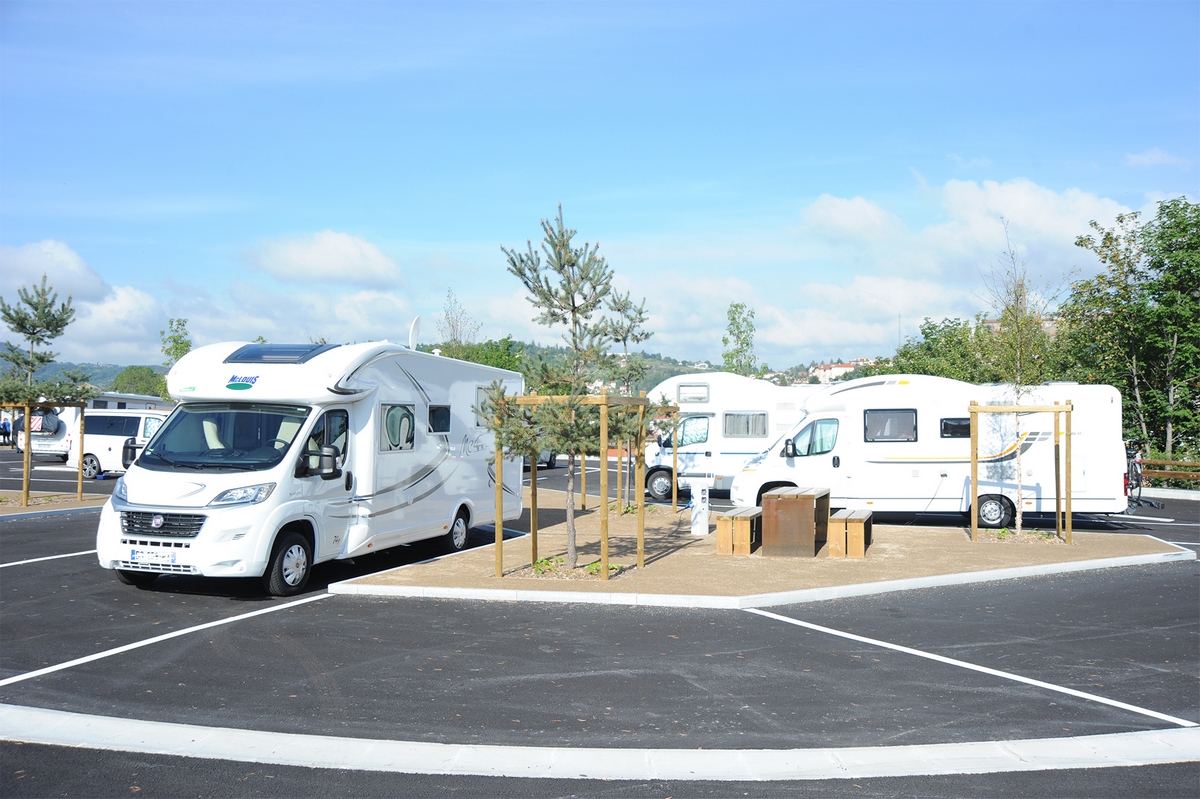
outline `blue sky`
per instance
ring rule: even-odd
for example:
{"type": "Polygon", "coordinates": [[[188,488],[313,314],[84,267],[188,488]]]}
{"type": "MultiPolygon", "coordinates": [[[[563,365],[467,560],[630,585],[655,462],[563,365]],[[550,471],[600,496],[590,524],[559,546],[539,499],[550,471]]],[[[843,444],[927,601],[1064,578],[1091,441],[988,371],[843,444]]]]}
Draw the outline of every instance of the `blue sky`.
{"type": "Polygon", "coordinates": [[[1005,245],[1002,218],[1032,273],[1048,284],[1099,268],[1073,241],[1088,225],[1177,196],[1200,197],[1200,3],[364,3],[81,3],[0,1],[0,293],[8,300],[43,273],[79,306],[79,319],[55,345],[63,359],[123,363],[158,363],[158,332],[170,317],[186,317],[197,344],[238,339],[406,340],[411,319],[420,314],[424,341],[437,340],[436,319],[451,288],[485,335],[556,341],[557,332],[539,328],[499,248],[525,245],[560,202],[580,240],[599,241],[622,289],[647,298],[654,334],[646,349],[687,358],[719,358],[727,305],[737,299],[756,309],[756,352],[777,368],[815,359],[887,354],[926,317],[969,316],[987,307],[983,280],[1005,245]]]}

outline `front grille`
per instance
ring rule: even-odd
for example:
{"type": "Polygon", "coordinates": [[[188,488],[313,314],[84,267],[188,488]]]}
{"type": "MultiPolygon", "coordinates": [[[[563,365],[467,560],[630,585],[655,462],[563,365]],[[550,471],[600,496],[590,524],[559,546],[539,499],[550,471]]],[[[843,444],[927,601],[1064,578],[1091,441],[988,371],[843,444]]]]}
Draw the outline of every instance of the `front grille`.
{"type": "Polygon", "coordinates": [[[121,512],[122,532],[126,534],[171,537],[196,537],[207,517],[200,514],[191,514],[136,512],[121,512]],[[160,526],[154,527],[155,517],[162,518],[160,526]]]}
{"type": "Polygon", "coordinates": [[[154,563],[148,563],[129,561],[118,561],[117,567],[119,570],[164,573],[191,574],[200,574],[199,569],[193,566],[189,566],[176,564],[154,563]]]}

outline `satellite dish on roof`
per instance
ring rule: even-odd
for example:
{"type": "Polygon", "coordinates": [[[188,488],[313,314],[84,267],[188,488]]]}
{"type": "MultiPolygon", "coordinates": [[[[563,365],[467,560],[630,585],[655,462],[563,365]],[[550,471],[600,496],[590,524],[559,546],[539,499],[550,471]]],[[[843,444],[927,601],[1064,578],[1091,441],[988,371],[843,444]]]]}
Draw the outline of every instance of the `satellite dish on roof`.
{"type": "Polygon", "coordinates": [[[419,336],[420,317],[418,316],[414,318],[414,319],[410,327],[409,336],[409,349],[415,351],[417,348],[417,343],[419,336]]]}

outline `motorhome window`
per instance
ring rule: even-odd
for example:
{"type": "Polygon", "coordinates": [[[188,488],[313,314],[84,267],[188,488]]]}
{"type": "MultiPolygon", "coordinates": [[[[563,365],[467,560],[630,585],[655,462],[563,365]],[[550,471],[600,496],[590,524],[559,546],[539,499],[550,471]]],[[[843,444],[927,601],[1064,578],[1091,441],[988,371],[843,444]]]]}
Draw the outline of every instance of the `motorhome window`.
{"type": "Polygon", "coordinates": [[[312,344],[290,345],[250,344],[240,348],[225,359],[224,363],[231,364],[302,364],[322,353],[341,345],[335,344],[312,344]]]}
{"type": "Polygon", "coordinates": [[[940,420],[940,434],[942,438],[970,438],[970,418],[944,418],[940,420]]]}
{"type": "Polygon", "coordinates": [[[793,439],[794,448],[797,456],[803,457],[808,455],[811,444],[813,428],[813,424],[809,424],[802,429],[793,439]]]}
{"type": "Polygon", "coordinates": [[[911,442],[917,440],[917,413],[915,409],[889,409],[887,410],[865,410],[864,415],[864,442],[911,442]]]}
{"type": "Polygon", "coordinates": [[[724,436],[729,437],[765,437],[768,433],[768,420],[766,412],[730,412],[724,414],[723,420],[724,428],[724,436]]]}
{"type": "Polygon", "coordinates": [[[161,426],[164,420],[159,417],[146,417],[144,421],[143,437],[148,439],[152,437],[154,434],[161,426]]]}
{"type": "Polygon", "coordinates": [[[381,409],[382,426],[380,444],[380,452],[412,450],[414,445],[415,416],[413,407],[406,405],[383,405],[381,409]]]}
{"type": "Polygon", "coordinates": [[[340,468],[346,461],[348,441],[348,412],[344,410],[332,410],[326,412],[316,423],[308,437],[305,448],[309,469],[315,471],[319,469],[319,454],[322,448],[328,446],[336,447],[339,454],[335,464],[340,468]]]}
{"type": "Polygon", "coordinates": [[[680,446],[705,443],[708,439],[709,429],[709,418],[704,416],[685,417],[680,427],[680,446]]]}
{"type": "Polygon", "coordinates": [[[487,414],[490,410],[490,404],[487,397],[487,388],[482,386],[477,386],[475,402],[473,409],[476,427],[486,427],[486,420],[483,414],[487,414]]]}
{"type": "Polygon", "coordinates": [[[450,433],[450,405],[429,405],[429,432],[434,433],[450,433]]]}
{"type": "Polygon", "coordinates": [[[836,444],[838,428],[838,421],[833,419],[825,419],[814,422],[813,427],[812,446],[810,454],[815,455],[827,453],[833,450],[836,444]]]}
{"type": "MultiPolygon", "coordinates": [[[[309,414],[308,407],[252,403],[184,403],[163,425],[137,462],[140,466],[163,471],[186,469],[228,469],[251,471],[270,469],[283,459],[309,414]]],[[[348,433],[348,417],[345,411],[327,413],[318,423],[324,441],[326,427],[337,436],[339,429],[343,453],[348,433]],[[341,418],[327,425],[331,413],[341,413],[341,418]]],[[[137,435],[139,417],[114,417],[133,419],[135,425],[130,435],[137,435]]],[[[102,417],[85,417],[85,424],[102,417]]]]}
{"type": "Polygon", "coordinates": [[[93,409],[107,409],[109,404],[107,400],[94,400],[92,406],[93,409]]]}
{"type": "Polygon", "coordinates": [[[677,401],[680,403],[705,403],[709,401],[709,385],[706,383],[697,383],[695,384],[680,384],[677,389],[677,401]]]}

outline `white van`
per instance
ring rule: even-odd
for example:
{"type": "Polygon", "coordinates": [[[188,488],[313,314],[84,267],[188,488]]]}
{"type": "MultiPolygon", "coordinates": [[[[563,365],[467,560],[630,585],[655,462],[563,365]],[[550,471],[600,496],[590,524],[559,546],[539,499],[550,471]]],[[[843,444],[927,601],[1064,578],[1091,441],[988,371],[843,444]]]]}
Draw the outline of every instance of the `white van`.
{"type": "MultiPolygon", "coordinates": [[[[78,463],[78,453],[72,454],[78,429],[79,408],[69,406],[47,409],[38,408],[32,411],[33,423],[31,454],[58,458],[65,462],[78,463]]],[[[86,409],[158,410],[165,416],[176,403],[159,397],[115,392],[104,392],[86,402],[86,409]]],[[[22,418],[17,418],[14,428],[18,453],[24,451],[25,441],[22,418]]]]}
{"type": "MultiPolygon", "coordinates": [[[[121,462],[125,443],[132,437],[135,441],[135,450],[142,450],[169,415],[170,410],[89,410],[84,413],[83,477],[91,479],[107,472],[123,472],[127,467],[121,462]]],[[[79,442],[76,436],[71,437],[68,464],[76,468],[79,464],[79,442]]]]}
{"type": "MultiPolygon", "coordinates": [[[[801,416],[804,399],[823,386],[779,386],[767,381],[724,372],[679,375],[669,378],[648,392],[648,399],[657,402],[667,401],[678,406],[680,417],[678,464],[681,477],[713,473],[717,490],[729,490],[746,460],[758,454],[767,443],[792,427],[801,416]]],[[[646,445],[646,487],[651,496],[659,501],[670,500],[674,459],[670,438],[664,438],[646,445]]]]}
{"type": "MultiPolygon", "coordinates": [[[[970,402],[998,405],[1015,404],[1012,385],[974,385],[944,378],[918,375],[887,375],[836,383],[806,400],[804,420],[751,461],[735,479],[730,497],[735,506],[759,506],[763,492],[780,487],[829,487],[832,507],[898,512],[968,512],[976,505],[981,526],[1006,527],[1014,517],[1017,498],[1016,454],[1020,447],[1024,512],[1053,513],[1055,506],[1053,413],[1028,413],[1016,414],[981,414],[979,421],[979,502],[970,491],[970,402]]],[[[1120,513],[1126,509],[1124,478],[1126,463],[1121,431],[1121,396],[1112,386],[1054,383],[1037,387],[1019,403],[1036,406],[1072,401],[1072,503],[1074,512],[1120,513]]],[[[1065,434],[1065,421],[1061,421],[1060,438],[1065,434]]]]}
{"type": "MultiPolygon", "coordinates": [[[[181,402],[115,487],[102,512],[97,537],[98,561],[128,584],[145,584],[165,573],[228,577],[261,576],[270,593],[287,596],[303,590],[314,563],[357,555],[440,536],[451,551],[464,548],[470,525],[496,522],[493,437],[474,410],[484,404],[486,387],[499,380],[511,394],[523,391],[522,377],[517,373],[415,351],[396,344],[381,342],[351,345],[279,345],[228,343],[201,347],[180,358],[167,377],[168,391],[181,402]]],[[[504,467],[504,519],[518,519],[522,508],[520,459],[510,459],[504,467]]]]}

